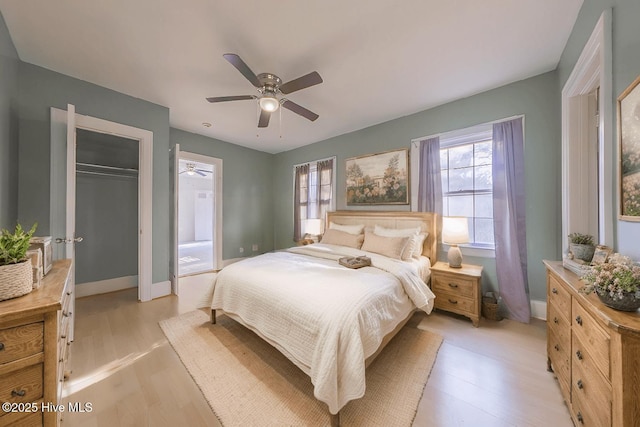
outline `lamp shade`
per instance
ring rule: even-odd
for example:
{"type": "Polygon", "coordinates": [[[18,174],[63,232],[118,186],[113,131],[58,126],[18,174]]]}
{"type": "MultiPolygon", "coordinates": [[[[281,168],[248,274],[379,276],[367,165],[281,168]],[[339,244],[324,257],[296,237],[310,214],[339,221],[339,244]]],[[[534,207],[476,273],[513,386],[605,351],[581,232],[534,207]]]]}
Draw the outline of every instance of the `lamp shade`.
{"type": "Polygon", "coordinates": [[[469,243],[469,238],[468,221],[467,217],[455,217],[443,217],[442,234],[442,242],[448,244],[460,244],[469,243]]]}

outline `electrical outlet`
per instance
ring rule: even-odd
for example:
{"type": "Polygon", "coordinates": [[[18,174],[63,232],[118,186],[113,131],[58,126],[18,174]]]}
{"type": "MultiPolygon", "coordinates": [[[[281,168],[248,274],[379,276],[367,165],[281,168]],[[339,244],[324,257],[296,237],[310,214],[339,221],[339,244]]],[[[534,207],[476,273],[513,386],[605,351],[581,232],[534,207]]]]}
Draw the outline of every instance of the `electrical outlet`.
{"type": "Polygon", "coordinates": [[[252,251],[254,252],[258,251],[258,244],[253,244],[252,247],[252,251]]]}
{"type": "Polygon", "coordinates": [[[240,254],[244,253],[244,248],[242,247],[239,248],[239,253],[242,253],[240,254]]]}

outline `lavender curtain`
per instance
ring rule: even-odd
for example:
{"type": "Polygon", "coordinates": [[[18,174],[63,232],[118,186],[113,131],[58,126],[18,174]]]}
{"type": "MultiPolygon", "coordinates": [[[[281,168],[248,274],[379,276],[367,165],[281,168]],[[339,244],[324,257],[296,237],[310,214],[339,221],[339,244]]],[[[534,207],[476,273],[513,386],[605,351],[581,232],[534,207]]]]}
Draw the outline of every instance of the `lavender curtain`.
{"type": "Polygon", "coordinates": [[[297,242],[301,239],[301,219],[307,219],[308,183],[309,164],[306,164],[295,167],[294,188],[294,235],[293,240],[297,242]]]}
{"type": "Polygon", "coordinates": [[[332,195],[333,162],[333,159],[329,159],[322,161],[317,162],[317,171],[318,175],[317,184],[317,193],[316,197],[318,209],[315,218],[321,219],[321,233],[324,229],[324,223],[326,219],[326,214],[330,207],[332,195]]]}
{"type": "Polygon", "coordinates": [[[440,162],[440,144],[439,137],[435,137],[420,141],[420,156],[418,198],[418,211],[427,212],[434,212],[442,216],[442,186],[440,162]]]}
{"type": "Polygon", "coordinates": [[[509,311],[509,318],[529,324],[531,315],[528,294],[525,219],[524,150],[524,139],[522,117],[514,120],[493,124],[493,157],[492,161],[494,233],[497,277],[501,296],[509,311]]]}

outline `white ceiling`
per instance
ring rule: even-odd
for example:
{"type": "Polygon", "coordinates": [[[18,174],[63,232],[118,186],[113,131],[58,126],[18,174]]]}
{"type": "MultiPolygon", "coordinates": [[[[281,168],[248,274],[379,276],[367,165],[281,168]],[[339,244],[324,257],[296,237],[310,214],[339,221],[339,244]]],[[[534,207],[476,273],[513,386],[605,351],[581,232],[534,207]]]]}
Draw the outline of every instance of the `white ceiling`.
{"type": "Polygon", "coordinates": [[[556,67],[583,0],[328,0],[313,2],[297,0],[106,0],[100,1],[0,0],[0,8],[21,60],[170,108],[170,126],[271,153],[281,152],[423,110],[552,70],[556,67]],[[258,129],[256,100],[209,104],[204,97],[257,94],[255,88],[223,57],[224,53],[237,53],[255,73],[272,72],[285,82],[317,70],[325,82],[291,94],[286,97],[321,116],[313,123],[287,110],[275,115],[267,129],[258,129]],[[205,129],[202,122],[213,124],[205,129]]]}

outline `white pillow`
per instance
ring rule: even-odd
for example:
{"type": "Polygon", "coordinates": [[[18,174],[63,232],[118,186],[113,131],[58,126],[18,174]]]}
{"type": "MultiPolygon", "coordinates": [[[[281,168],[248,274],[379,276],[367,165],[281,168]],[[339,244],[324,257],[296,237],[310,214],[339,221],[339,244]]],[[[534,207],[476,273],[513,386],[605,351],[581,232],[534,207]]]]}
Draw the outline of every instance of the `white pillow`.
{"type": "Polygon", "coordinates": [[[364,235],[362,234],[356,235],[342,231],[334,229],[326,230],[321,240],[321,243],[352,247],[358,249],[361,247],[364,239],[364,235]]]}
{"type": "Polygon", "coordinates": [[[357,235],[363,233],[364,225],[365,224],[351,225],[347,225],[337,224],[333,222],[330,222],[329,228],[345,232],[351,234],[357,235]]]}
{"type": "Polygon", "coordinates": [[[423,249],[424,243],[427,237],[428,237],[428,233],[424,232],[414,236],[413,249],[412,257],[418,259],[422,256],[423,249]]]}
{"type": "Polygon", "coordinates": [[[418,258],[422,251],[421,243],[423,243],[424,239],[420,242],[420,246],[418,248],[418,238],[420,231],[420,227],[398,229],[388,228],[377,225],[374,228],[374,233],[379,236],[388,237],[410,237],[408,244],[405,247],[401,257],[402,260],[408,260],[415,256],[416,251],[418,251],[418,258]]]}
{"type": "Polygon", "coordinates": [[[361,248],[364,251],[377,253],[391,258],[400,259],[411,237],[386,237],[377,235],[371,232],[366,232],[364,242],[361,248]]]}

